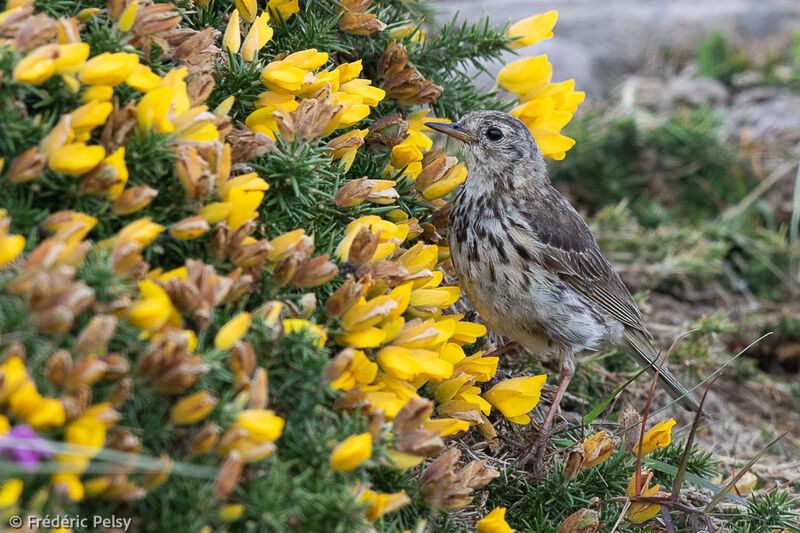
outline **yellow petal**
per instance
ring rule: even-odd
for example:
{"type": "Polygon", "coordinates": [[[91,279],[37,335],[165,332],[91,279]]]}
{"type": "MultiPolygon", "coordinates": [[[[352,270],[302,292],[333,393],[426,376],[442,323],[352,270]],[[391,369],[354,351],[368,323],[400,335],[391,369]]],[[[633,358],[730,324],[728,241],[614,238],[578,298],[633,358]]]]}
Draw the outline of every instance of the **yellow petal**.
{"type": "Polygon", "coordinates": [[[216,349],[224,350],[228,350],[239,340],[243,337],[249,328],[251,320],[251,315],[245,311],[237,315],[224,325],[219,331],[215,337],[214,341],[216,349]]]}

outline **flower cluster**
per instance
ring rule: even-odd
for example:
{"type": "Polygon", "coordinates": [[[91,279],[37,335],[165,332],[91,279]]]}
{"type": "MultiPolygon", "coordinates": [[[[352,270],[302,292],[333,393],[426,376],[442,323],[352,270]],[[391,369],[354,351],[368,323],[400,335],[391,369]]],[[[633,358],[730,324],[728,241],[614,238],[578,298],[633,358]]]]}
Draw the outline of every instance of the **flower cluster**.
{"type": "Polygon", "coordinates": [[[268,90],[261,93],[256,103],[257,109],[246,118],[246,125],[252,131],[265,134],[275,141],[277,134],[290,142],[296,135],[305,140],[327,135],[336,130],[351,127],[368,116],[371,108],[377,106],[386,94],[383,90],[373,86],[368,79],[358,78],[362,70],[362,62],[343,63],[332,69],[317,70],[328,63],[329,57],[327,53],[311,49],[287,54],[283,54],[266,65],[261,74],[261,80],[268,90]]]}
{"type": "MultiPolygon", "coordinates": [[[[499,86],[517,96],[519,103],[510,113],[523,121],[529,128],[543,154],[551,159],[564,159],[566,151],[574,145],[574,140],[560,134],[561,129],[570,121],[578,106],[584,100],[585,94],[574,89],[574,79],[552,84],[552,67],[546,55],[523,58],[507,65],[498,73],[497,82],[499,86]]],[[[551,11],[518,22],[511,27],[509,35],[517,39],[511,43],[516,48],[533,45],[544,39],[552,37],[552,30],[557,20],[557,12],[551,11]]]]}

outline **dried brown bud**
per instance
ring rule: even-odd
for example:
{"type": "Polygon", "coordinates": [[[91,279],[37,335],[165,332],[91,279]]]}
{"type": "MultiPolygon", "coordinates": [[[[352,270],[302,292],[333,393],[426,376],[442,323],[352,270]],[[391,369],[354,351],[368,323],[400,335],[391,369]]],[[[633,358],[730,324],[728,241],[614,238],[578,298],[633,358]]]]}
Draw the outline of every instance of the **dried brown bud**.
{"type": "Polygon", "coordinates": [[[39,152],[38,148],[35,146],[28,149],[14,159],[9,166],[8,171],[8,178],[11,183],[21,183],[29,181],[38,176],[44,168],[47,162],[47,157],[39,152]]]}
{"type": "Polygon", "coordinates": [[[246,163],[257,157],[275,149],[275,143],[266,135],[262,133],[253,132],[245,128],[235,128],[227,135],[226,140],[231,146],[231,160],[242,163],[246,163]]]}
{"type": "Polygon", "coordinates": [[[109,192],[113,186],[120,182],[117,177],[118,172],[116,168],[106,163],[101,163],[92,170],[82,176],[80,184],[80,190],[82,194],[103,195],[109,192]]]}
{"type": "Polygon", "coordinates": [[[213,76],[209,74],[203,74],[195,77],[187,86],[187,94],[193,106],[199,105],[206,101],[213,91],[215,87],[215,80],[213,76]]]}
{"type": "Polygon", "coordinates": [[[420,105],[435,102],[438,97],[442,92],[442,88],[436,85],[430,80],[425,79],[415,67],[408,67],[398,72],[386,76],[384,87],[388,97],[396,100],[403,105],[420,105]]]}
{"type": "Polygon", "coordinates": [[[368,143],[375,144],[381,144],[391,149],[405,140],[408,136],[408,123],[403,120],[401,114],[394,114],[382,118],[372,123],[364,140],[368,143]]]}
{"type": "Polygon", "coordinates": [[[399,441],[395,445],[397,450],[401,452],[424,457],[429,457],[437,455],[444,447],[444,443],[438,431],[436,430],[429,430],[419,429],[403,435],[399,441]]]}
{"type": "Polygon", "coordinates": [[[393,420],[393,433],[397,435],[403,435],[411,432],[419,428],[430,415],[433,411],[433,403],[429,400],[419,397],[415,398],[411,397],[400,410],[393,420]]]}
{"type": "Polygon", "coordinates": [[[72,361],[70,354],[67,350],[61,349],[53,353],[49,358],[47,364],[47,375],[50,382],[57,386],[62,386],[66,380],[70,367],[71,369],[72,361]]]}
{"type": "Polygon", "coordinates": [[[570,451],[567,458],[563,473],[565,480],[570,481],[575,479],[580,471],[583,461],[583,452],[582,445],[578,444],[576,448],[570,451]]]}
{"type": "Polygon", "coordinates": [[[255,242],[238,247],[231,256],[231,261],[236,265],[244,267],[260,266],[267,258],[272,248],[268,241],[260,240],[255,242]]]}
{"type": "MultiPolygon", "coordinates": [[[[430,161],[427,165],[423,167],[414,183],[415,188],[418,192],[422,192],[429,187],[438,181],[444,178],[453,167],[458,164],[458,159],[451,156],[442,156],[430,161]]],[[[424,160],[422,165],[425,165],[424,160]]]]}
{"type": "Polygon", "coordinates": [[[141,441],[139,439],[132,431],[126,429],[116,431],[106,439],[106,447],[112,449],[128,453],[137,453],[141,451],[142,447],[141,441]]]}
{"type": "Polygon", "coordinates": [[[360,267],[356,273],[359,278],[363,278],[367,277],[372,280],[383,283],[389,288],[394,287],[406,281],[409,274],[407,269],[398,261],[391,261],[380,260],[376,261],[372,261],[360,267]]]}
{"type": "Polygon", "coordinates": [[[200,376],[204,375],[211,367],[199,356],[193,357],[185,357],[173,364],[158,376],[154,383],[154,388],[158,391],[171,394],[176,394],[182,392],[196,383],[200,376]]]}
{"type": "Polygon", "coordinates": [[[327,363],[323,371],[323,375],[328,382],[332,382],[339,378],[343,373],[349,369],[354,357],[354,353],[352,348],[346,348],[341,351],[327,363]]]}
{"type": "Polygon", "coordinates": [[[124,476],[115,476],[115,481],[103,492],[102,497],[109,499],[127,501],[133,501],[141,499],[145,497],[146,493],[145,489],[130,481],[124,476]]]}
{"type": "Polygon", "coordinates": [[[117,21],[120,17],[128,2],[125,0],[107,0],[106,4],[106,8],[109,19],[113,21],[117,21]]]}
{"type": "Polygon", "coordinates": [[[298,258],[293,255],[290,255],[278,263],[274,270],[272,275],[273,279],[273,283],[275,287],[282,287],[289,283],[293,277],[298,267],[298,258]]]}
{"type": "Polygon", "coordinates": [[[495,469],[485,468],[485,461],[473,461],[456,472],[456,466],[461,453],[452,447],[430,464],[420,480],[420,489],[426,500],[434,507],[444,509],[453,509],[465,506],[472,501],[472,490],[484,486],[500,474],[495,469]]]}
{"type": "Polygon", "coordinates": [[[348,277],[345,281],[327,300],[325,306],[326,313],[329,318],[335,319],[341,317],[342,314],[355,304],[359,297],[363,295],[364,291],[364,285],[360,282],[355,282],[352,277],[348,277]]]}
{"type": "Polygon", "coordinates": [[[250,397],[248,403],[248,409],[265,409],[268,404],[268,377],[267,372],[264,368],[260,368],[255,371],[250,389],[250,397]]]}
{"type": "Polygon", "coordinates": [[[143,36],[156,34],[168,31],[181,22],[181,14],[171,10],[176,6],[169,4],[155,4],[142,8],[140,6],[132,31],[137,35],[143,36]]]}
{"type": "Polygon", "coordinates": [[[84,328],[78,336],[75,343],[75,351],[80,354],[85,355],[95,353],[102,350],[104,351],[116,331],[118,320],[116,316],[99,314],[92,317],[88,324],[84,328]]]}
{"type": "Polygon", "coordinates": [[[326,146],[331,149],[330,156],[334,158],[340,158],[342,157],[351,150],[357,150],[364,142],[363,138],[358,135],[353,134],[353,130],[335,138],[328,142],[326,146]]]}
{"type": "Polygon", "coordinates": [[[223,500],[232,494],[239,482],[243,468],[243,461],[240,453],[235,450],[231,450],[227,455],[219,471],[213,486],[213,494],[218,499],[223,500]]]}
{"type": "Polygon", "coordinates": [[[433,212],[430,217],[430,221],[438,233],[445,235],[449,224],[449,216],[453,206],[452,202],[448,202],[442,207],[433,212]]]}
{"type": "Polygon", "coordinates": [[[58,305],[47,310],[37,316],[36,321],[37,329],[43,333],[53,335],[66,333],[72,327],[74,316],[71,310],[67,307],[63,305],[58,305]]]}
{"type": "Polygon", "coordinates": [[[371,260],[375,253],[380,240],[378,235],[374,233],[368,228],[362,227],[356,235],[349,250],[347,262],[353,266],[358,267],[371,260]]]}
{"type": "Polygon", "coordinates": [[[382,22],[373,14],[353,12],[346,12],[339,21],[339,29],[346,33],[357,35],[368,35],[385,29],[386,25],[382,22]]]}
{"type": "Polygon", "coordinates": [[[189,454],[194,456],[203,455],[207,453],[217,445],[221,431],[220,428],[211,422],[208,422],[192,436],[189,442],[188,447],[189,454]]]}
{"type": "Polygon", "coordinates": [[[357,205],[366,200],[375,184],[374,181],[366,177],[362,177],[351,181],[342,186],[337,192],[334,197],[334,203],[340,207],[349,207],[357,205]]]}
{"type": "Polygon", "coordinates": [[[231,349],[230,362],[229,364],[232,372],[237,379],[243,376],[249,376],[255,368],[257,361],[256,355],[252,345],[248,342],[237,341],[231,349]]]}
{"type": "Polygon", "coordinates": [[[642,426],[641,427],[642,417],[631,405],[626,405],[620,418],[620,424],[623,429],[622,435],[624,440],[626,453],[632,453],[637,446],[641,438],[642,426]]]}
{"type": "Polygon", "coordinates": [[[407,61],[407,52],[406,47],[396,41],[392,41],[381,55],[378,62],[378,73],[380,77],[385,78],[399,72],[405,68],[407,61]]]}
{"type": "Polygon", "coordinates": [[[86,358],[79,361],[72,366],[69,371],[65,383],[66,388],[70,390],[75,390],[82,385],[91,386],[102,377],[107,368],[107,364],[101,360],[96,358],[86,358]]]}
{"type": "Polygon", "coordinates": [[[18,26],[14,43],[14,48],[20,53],[24,53],[46,44],[55,39],[58,31],[58,24],[56,20],[43,13],[41,13],[28,18],[18,26]]]}
{"type": "Polygon", "coordinates": [[[299,288],[313,288],[324,284],[335,278],[338,273],[338,268],[335,263],[329,260],[328,254],[324,254],[306,261],[298,266],[292,279],[292,283],[299,288]]]}
{"type": "Polygon", "coordinates": [[[307,140],[319,137],[341,107],[333,104],[330,95],[330,91],[320,94],[321,98],[303,99],[298,106],[291,114],[292,122],[294,125],[294,130],[302,140],[307,140]]]}
{"type": "Polygon", "coordinates": [[[127,375],[130,370],[130,364],[126,358],[119,352],[113,352],[115,353],[110,353],[100,358],[107,366],[106,370],[102,377],[106,380],[115,380],[120,379],[127,375]]]}
{"type": "Polygon", "coordinates": [[[198,32],[192,32],[191,36],[183,40],[175,49],[174,53],[177,58],[182,61],[189,60],[214,43],[219,35],[219,31],[212,27],[208,27],[203,30],[198,32]]]}
{"type": "Polygon", "coordinates": [[[567,517],[558,529],[558,533],[596,533],[600,527],[598,511],[582,508],[567,517]]]}
{"type": "Polygon", "coordinates": [[[133,390],[133,381],[129,378],[123,378],[117,383],[107,396],[107,400],[114,408],[120,408],[127,400],[133,390]]]}

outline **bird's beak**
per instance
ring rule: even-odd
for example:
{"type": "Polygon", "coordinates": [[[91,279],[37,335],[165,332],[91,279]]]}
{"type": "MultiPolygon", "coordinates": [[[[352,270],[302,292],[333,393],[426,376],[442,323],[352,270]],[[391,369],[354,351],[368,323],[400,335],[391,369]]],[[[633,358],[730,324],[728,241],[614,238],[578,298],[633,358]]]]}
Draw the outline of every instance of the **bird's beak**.
{"type": "Polygon", "coordinates": [[[474,143],[477,139],[463,131],[460,123],[456,122],[450,124],[431,122],[427,122],[425,125],[436,131],[440,132],[466,143],[474,143]]]}

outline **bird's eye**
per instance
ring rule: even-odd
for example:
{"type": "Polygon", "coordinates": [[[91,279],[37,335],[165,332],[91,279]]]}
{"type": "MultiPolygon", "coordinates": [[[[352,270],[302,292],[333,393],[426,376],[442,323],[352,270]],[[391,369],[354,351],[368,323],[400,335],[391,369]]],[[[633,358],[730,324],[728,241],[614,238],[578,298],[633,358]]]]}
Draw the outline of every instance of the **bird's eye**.
{"type": "Polygon", "coordinates": [[[489,140],[493,141],[497,141],[503,138],[503,132],[499,128],[491,127],[486,130],[486,136],[489,140]]]}

